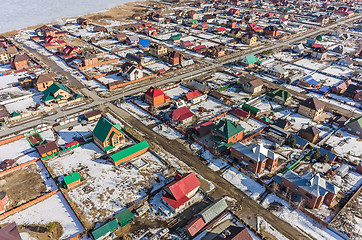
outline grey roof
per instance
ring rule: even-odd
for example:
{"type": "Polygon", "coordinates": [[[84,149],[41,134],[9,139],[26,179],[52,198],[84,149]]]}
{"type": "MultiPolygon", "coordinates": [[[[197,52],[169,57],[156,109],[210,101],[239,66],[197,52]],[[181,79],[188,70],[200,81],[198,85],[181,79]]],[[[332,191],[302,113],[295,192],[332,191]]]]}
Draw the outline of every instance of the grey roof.
{"type": "Polygon", "coordinates": [[[130,35],[132,36],[128,36],[129,41],[133,42],[134,41],[139,41],[139,40],[138,36],[134,35],[130,35]]]}
{"type": "Polygon", "coordinates": [[[283,74],[287,72],[287,70],[286,70],[281,66],[283,65],[277,64],[279,65],[275,65],[273,68],[281,74],[283,74]]]}
{"type": "Polygon", "coordinates": [[[296,141],[297,146],[303,147],[305,146],[310,142],[305,139],[297,135],[296,135],[293,137],[296,141]]]}
{"type": "Polygon", "coordinates": [[[227,209],[228,206],[224,198],[222,198],[214,202],[202,211],[201,210],[200,214],[203,218],[206,224],[210,222],[226,209],[227,209]]]}
{"type": "Polygon", "coordinates": [[[324,196],[329,192],[336,194],[338,193],[340,189],[334,185],[328,182],[324,179],[319,176],[319,174],[314,174],[308,171],[301,175],[299,175],[291,170],[281,176],[285,179],[299,187],[303,189],[309,193],[317,197],[322,196],[324,196]]]}
{"type": "Polygon", "coordinates": [[[255,144],[248,146],[243,144],[239,142],[236,142],[231,148],[235,149],[236,151],[240,152],[245,155],[257,162],[261,162],[269,158],[273,160],[277,159],[279,156],[279,155],[266,148],[261,144],[255,144]]]}

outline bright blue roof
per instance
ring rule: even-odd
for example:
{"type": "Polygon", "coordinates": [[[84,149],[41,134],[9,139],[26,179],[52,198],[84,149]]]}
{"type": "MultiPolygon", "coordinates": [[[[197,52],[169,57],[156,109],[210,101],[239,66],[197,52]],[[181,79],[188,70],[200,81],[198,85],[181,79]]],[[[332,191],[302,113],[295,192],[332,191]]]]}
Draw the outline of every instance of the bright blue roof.
{"type": "Polygon", "coordinates": [[[329,91],[330,89],[330,87],[328,86],[324,86],[320,88],[319,91],[324,92],[324,93],[329,91]]]}
{"type": "Polygon", "coordinates": [[[317,85],[321,84],[317,81],[313,79],[309,79],[308,81],[307,79],[307,83],[311,85],[317,85]]]}
{"type": "Polygon", "coordinates": [[[150,47],[151,45],[150,41],[147,39],[143,39],[139,41],[140,45],[143,47],[150,47]]]}

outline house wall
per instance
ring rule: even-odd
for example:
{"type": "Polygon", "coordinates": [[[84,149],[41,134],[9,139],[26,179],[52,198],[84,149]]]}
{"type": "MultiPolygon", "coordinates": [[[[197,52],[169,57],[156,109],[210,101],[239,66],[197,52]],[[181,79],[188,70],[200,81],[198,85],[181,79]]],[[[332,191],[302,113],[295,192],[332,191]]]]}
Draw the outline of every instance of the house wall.
{"type": "Polygon", "coordinates": [[[36,89],[39,91],[45,91],[48,87],[54,83],[54,81],[49,81],[47,82],[36,84],[36,89]]]}
{"type": "Polygon", "coordinates": [[[105,147],[103,143],[95,136],[93,134],[93,138],[95,143],[98,147],[104,151],[106,150],[104,149],[105,147]]]}
{"type": "Polygon", "coordinates": [[[6,210],[6,208],[10,203],[7,195],[3,198],[5,199],[0,200],[0,212],[2,212],[6,210]]]}
{"type": "Polygon", "coordinates": [[[25,69],[29,67],[28,64],[28,60],[24,60],[24,61],[15,62],[11,62],[11,66],[12,68],[17,70],[21,69],[25,69]]]}
{"type": "Polygon", "coordinates": [[[302,105],[299,105],[298,109],[298,113],[302,115],[310,118],[313,119],[315,118],[316,112],[315,110],[308,108],[302,105]]]}
{"type": "Polygon", "coordinates": [[[266,168],[270,171],[272,171],[277,167],[278,163],[278,158],[274,160],[273,160],[269,158],[267,158],[266,163],[266,168]]]}
{"type": "Polygon", "coordinates": [[[78,180],[68,185],[67,186],[68,190],[69,189],[74,186],[80,183],[80,180],[78,180]]]}
{"type": "Polygon", "coordinates": [[[307,140],[312,143],[313,143],[318,139],[319,135],[319,134],[315,136],[312,135],[312,134],[302,131],[299,135],[303,138],[307,140]]]}
{"type": "Polygon", "coordinates": [[[156,106],[165,102],[164,95],[161,95],[156,97],[152,99],[150,96],[146,95],[145,97],[146,103],[147,101],[150,105],[155,106],[156,106]]]}
{"type": "Polygon", "coordinates": [[[191,191],[187,194],[186,195],[187,197],[191,199],[196,193],[199,189],[199,186],[197,187],[191,191]]]}
{"type": "Polygon", "coordinates": [[[141,155],[146,152],[147,152],[148,148],[144,148],[146,149],[143,149],[130,155],[129,156],[122,159],[114,163],[116,166],[121,164],[131,159],[141,155]]]}

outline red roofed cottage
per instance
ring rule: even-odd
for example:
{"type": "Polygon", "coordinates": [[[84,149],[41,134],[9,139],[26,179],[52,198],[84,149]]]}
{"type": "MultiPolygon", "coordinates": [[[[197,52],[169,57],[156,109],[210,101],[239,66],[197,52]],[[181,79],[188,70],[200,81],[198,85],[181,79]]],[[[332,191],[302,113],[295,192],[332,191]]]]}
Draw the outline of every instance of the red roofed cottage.
{"type": "Polygon", "coordinates": [[[145,102],[146,102],[153,106],[157,106],[157,105],[165,103],[169,101],[170,101],[170,97],[169,97],[164,93],[163,93],[161,89],[153,88],[155,87],[150,87],[145,94],[145,102]]]}

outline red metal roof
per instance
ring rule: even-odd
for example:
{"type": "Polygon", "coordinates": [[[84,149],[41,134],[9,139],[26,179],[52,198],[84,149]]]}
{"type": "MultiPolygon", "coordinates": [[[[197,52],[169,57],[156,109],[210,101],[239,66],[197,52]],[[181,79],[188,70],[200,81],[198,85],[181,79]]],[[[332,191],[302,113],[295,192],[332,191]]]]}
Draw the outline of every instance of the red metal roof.
{"type": "Polygon", "coordinates": [[[202,95],[201,94],[198,90],[196,90],[185,94],[185,96],[188,101],[190,100],[198,97],[202,95]]]}
{"type": "Polygon", "coordinates": [[[249,113],[239,108],[236,108],[232,110],[231,113],[235,115],[240,116],[242,118],[244,118],[248,116],[249,114],[249,113]]]}
{"type": "Polygon", "coordinates": [[[176,200],[181,199],[189,193],[196,188],[200,186],[200,183],[194,172],[193,172],[180,179],[181,180],[176,180],[165,186],[164,188],[168,188],[176,200]]]}
{"type": "Polygon", "coordinates": [[[172,118],[173,120],[182,121],[191,117],[194,115],[189,109],[190,108],[188,108],[184,106],[184,107],[179,108],[173,111],[172,116],[172,118]]]}
{"type": "Polygon", "coordinates": [[[193,45],[190,41],[184,41],[183,43],[185,47],[189,47],[193,45]]]}
{"type": "Polygon", "coordinates": [[[151,87],[146,91],[145,95],[147,95],[151,97],[152,98],[159,97],[157,96],[165,95],[162,91],[162,90],[152,87],[151,87]]]}
{"type": "Polygon", "coordinates": [[[202,217],[200,216],[199,216],[195,218],[190,222],[189,222],[185,228],[185,231],[187,231],[191,237],[192,236],[193,236],[201,230],[206,224],[202,217]]]}
{"type": "Polygon", "coordinates": [[[83,138],[79,138],[75,140],[66,144],[65,147],[65,148],[69,148],[84,142],[84,139],[83,138]]]}
{"type": "Polygon", "coordinates": [[[218,30],[219,32],[223,32],[226,31],[225,27],[219,27],[218,30]]]}
{"type": "Polygon", "coordinates": [[[318,44],[313,44],[312,47],[316,48],[320,48],[324,47],[324,45],[318,44]]]}
{"type": "Polygon", "coordinates": [[[177,200],[176,200],[172,197],[173,196],[167,193],[166,195],[161,197],[164,201],[165,201],[174,209],[176,209],[188,201],[189,199],[186,195],[177,200]]]}
{"type": "Polygon", "coordinates": [[[204,45],[200,45],[193,48],[194,51],[205,48],[207,47],[204,45]]]}

